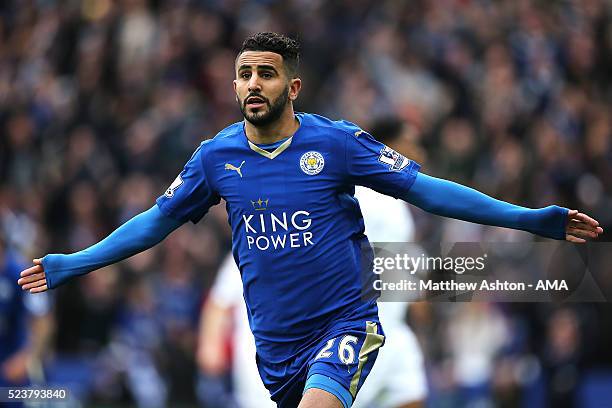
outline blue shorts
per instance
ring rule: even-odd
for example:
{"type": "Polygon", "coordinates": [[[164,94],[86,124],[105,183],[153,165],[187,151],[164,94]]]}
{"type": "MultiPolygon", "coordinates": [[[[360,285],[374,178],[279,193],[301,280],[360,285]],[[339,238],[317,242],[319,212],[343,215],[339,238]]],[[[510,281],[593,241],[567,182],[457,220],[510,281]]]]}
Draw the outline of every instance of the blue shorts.
{"type": "Polygon", "coordinates": [[[374,321],[361,321],[342,329],[341,333],[335,332],[330,336],[325,336],[313,346],[301,353],[289,362],[278,364],[268,363],[257,357],[257,363],[260,375],[273,400],[279,408],[294,408],[298,406],[304,392],[310,388],[318,388],[329,392],[336,396],[346,408],[350,407],[363,383],[371,370],[378,353],[378,349],[384,344],[384,333],[379,323],[374,321]]]}

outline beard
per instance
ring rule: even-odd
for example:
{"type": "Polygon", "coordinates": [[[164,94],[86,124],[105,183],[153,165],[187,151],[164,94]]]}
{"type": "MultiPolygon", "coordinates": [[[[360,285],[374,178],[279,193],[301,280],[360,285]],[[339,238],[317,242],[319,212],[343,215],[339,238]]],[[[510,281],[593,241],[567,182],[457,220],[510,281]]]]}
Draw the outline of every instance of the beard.
{"type": "Polygon", "coordinates": [[[279,96],[271,103],[268,99],[265,99],[262,96],[256,95],[263,98],[267,107],[267,110],[263,112],[253,112],[249,113],[246,106],[246,102],[250,96],[256,96],[252,93],[246,97],[242,103],[238,102],[241,112],[246,120],[255,126],[266,126],[278,120],[281,116],[288,102],[289,87],[287,85],[279,96]]]}

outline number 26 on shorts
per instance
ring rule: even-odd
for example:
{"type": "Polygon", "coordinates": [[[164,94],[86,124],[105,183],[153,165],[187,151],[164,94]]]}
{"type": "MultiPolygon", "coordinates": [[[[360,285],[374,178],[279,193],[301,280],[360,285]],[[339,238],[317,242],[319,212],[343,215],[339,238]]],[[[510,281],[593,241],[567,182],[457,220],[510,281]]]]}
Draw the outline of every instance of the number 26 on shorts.
{"type": "MultiPolygon", "coordinates": [[[[357,337],[350,335],[346,335],[342,337],[339,343],[337,352],[340,362],[344,364],[350,364],[354,363],[355,359],[355,354],[354,345],[356,345],[358,341],[357,337]]],[[[333,356],[334,351],[332,350],[337,339],[338,338],[333,338],[328,340],[326,344],[317,355],[315,358],[315,361],[322,358],[329,358],[333,356]]]]}

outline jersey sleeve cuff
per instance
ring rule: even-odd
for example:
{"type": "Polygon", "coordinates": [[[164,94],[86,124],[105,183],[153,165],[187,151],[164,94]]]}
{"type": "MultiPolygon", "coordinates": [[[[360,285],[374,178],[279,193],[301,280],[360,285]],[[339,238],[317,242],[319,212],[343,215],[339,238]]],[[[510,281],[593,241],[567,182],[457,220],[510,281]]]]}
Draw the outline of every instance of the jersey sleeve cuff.
{"type": "Polygon", "coordinates": [[[408,169],[409,178],[407,183],[406,184],[406,190],[409,191],[412,186],[413,185],[420,170],[421,166],[421,165],[416,162],[411,160],[411,162],[408,169]]]}
{"type": "Polygon", "coordinates": [[[198,221],[194,221],[187,217],[179,217],[174,214],[168,207],[167,205],[164,205],[164,200],[163,196],[158,198],[157,197],[156,204],[161,213],[165,216],[173,219],[182,223],[186,223],[188,221],[192,221],[194,224],[198,221]]]}
{"type": "Polygon", "coordinates": [[[55,279],[53,276],[50,265],[49,266],[49,261],[48,259],[49,255],[45,255],[41,260],[42,265],[45,272],[45,277],[48,290],[49,289],[53,289],[56,287],[55,283],[55,279]]]}

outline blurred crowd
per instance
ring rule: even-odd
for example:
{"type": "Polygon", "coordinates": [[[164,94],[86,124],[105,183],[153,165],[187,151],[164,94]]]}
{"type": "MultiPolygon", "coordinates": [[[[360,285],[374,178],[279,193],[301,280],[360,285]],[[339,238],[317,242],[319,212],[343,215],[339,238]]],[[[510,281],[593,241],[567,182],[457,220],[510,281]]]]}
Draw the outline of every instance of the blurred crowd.
{"type": "MultiPolygon", "coordinates": [[[[246,36],[256,31],[278,31],[297,37],[302,44],[301,73],[303,88],[296,109],[354,121],[366,130],[377,117],[397,116],[410,125],[416,148],[413,155],[425,173],[466,184],[501,199],[535,208],[555,203],[584,211],[601,221],[608,242],[612,221],[612,2],[606,0],[417,0],[413,1],[233,0],[7,0],[0,2],[0,229],[6,251],[27,260],[53,252],[73,252],[95,243],[131,217],[153,205],[181,169],[201,140],[210,138],[227,125],[242,119],[232,91],[235,53],[246,36]]],[[[199,309],[231,240],[224,207],[218,205],[197,226],[186,225],[155,248],[53,291],[50,342],[42,361],[48,383],[69,384],[82,401],[162,406],[166,400],[197,404],[195,355],[199,309]]],[[[609,303],[557,305],[553,304],[438,303],[413,305],[408,318],[424,347],[430,383],[430,406],[585,406],[595,390],[608,390],[612,375],[612,308],[609,303]]],[[[442,241],[533,240],[529,234],[441,219],[415,209],[417,240],[425,245],[442,241]]]]}

